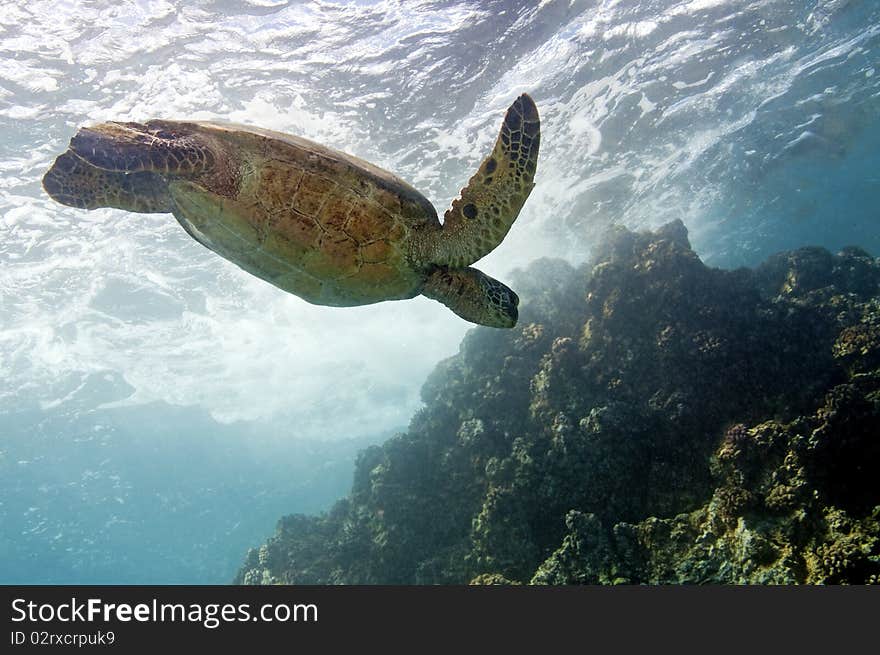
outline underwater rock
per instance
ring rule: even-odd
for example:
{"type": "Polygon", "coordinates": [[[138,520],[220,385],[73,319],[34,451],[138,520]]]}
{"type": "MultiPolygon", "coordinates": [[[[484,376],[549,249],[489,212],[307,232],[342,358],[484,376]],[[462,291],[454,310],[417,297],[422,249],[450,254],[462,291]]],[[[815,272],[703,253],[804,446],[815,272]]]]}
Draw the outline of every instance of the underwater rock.
{"type": "Polygon", "coordinates": [[[854,247],[835,254],[816,247],[776,255],[756,269],[720,270],[705,266],[691,249],[683,223],[676,221],[651,234],[614,229],[589,264],[576,269],[560,261],[535,261],[516,281],[522,297],[520,326],[507,332],[475,328],[464,338],[458,355],[440,363],[421,389],[425,406],[412,420],[407,432],[360,454],[351,495],[320,517],[287,516],[265,546],[251,552],[235,581],[242,583],[444,584],[725,583],[866,583],[880,578],[880,433],[880,262],[854,247]]]}

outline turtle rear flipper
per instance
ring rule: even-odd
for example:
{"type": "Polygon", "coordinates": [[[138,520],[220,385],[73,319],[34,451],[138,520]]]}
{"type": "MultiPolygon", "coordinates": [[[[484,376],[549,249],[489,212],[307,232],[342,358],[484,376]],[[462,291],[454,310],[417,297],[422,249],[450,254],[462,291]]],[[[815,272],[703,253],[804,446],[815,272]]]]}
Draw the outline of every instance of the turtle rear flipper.
{"type": "Polygon", "coordinates": [[[210,148],[198,139],[172,127],[175,123],[162,121],[151,121],[146,124],[110,122],[80,129],[70,141],[70,150],[92,165],[103,170],[132,173],[143,171],[186,177],[210,170],[214,164],[214,156],[210,148]]]}
{"type": "Polygon", "coordinates": [[[518,320],[518,296],[507,286],[476,269],[468,267],[461,269],[453,269],[439,268],[430,275],[421,291],[423,295],[438,301],[445,305],[460,317],[471,322],[497,328],[513,328],[518,320]]]}
{"type": "Polygon", "coordinates": [[[42,179],[44,189],[54,200],[69,206],[85,209],[108,207],[143,213],[162,213],[171,211],[171,200],[165,180],[157,174],[147,171],[128,173],[109,171],[95,167],[72,152],[68,151],[58,157],[42,179]]]}
{"type": "Polygon", "coordinates": [[[500,244],[512,225],[533,188],[540,141],[540,122],[535,102],[526,94],[522,94],[508,109],[494,148],[445,215],[442,231],[438,236],[431,259],[433,263],[456,268],[469,265],[487,254],[500,244]]]}

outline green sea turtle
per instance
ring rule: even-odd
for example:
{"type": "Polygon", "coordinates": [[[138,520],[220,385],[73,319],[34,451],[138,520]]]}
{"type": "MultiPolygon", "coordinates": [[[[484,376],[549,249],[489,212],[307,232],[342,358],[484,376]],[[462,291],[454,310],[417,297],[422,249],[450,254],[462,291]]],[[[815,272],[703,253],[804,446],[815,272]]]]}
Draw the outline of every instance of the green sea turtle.
{"type": "Polygon", "coordinates": [[[500,245],[534,186],[540,136],[539,116],[533,100],[524,93],[508,109],[494,148],[440,222],[434,208],[426,198],[403,180],[369,163],[302,138],[248,126],[208,122],[152,120],[142,124],[110,122],[80,129],[43,178],[43,187],[57,202],[84,209],[111,207],[146,213],[171,212],[193,239],[251,273],[316,305],[353,306],[423,295],[438,300],[467,321],[494,327],[514,327],[518,318],[518,297],[510,288],[469,265],[500,245]]]}

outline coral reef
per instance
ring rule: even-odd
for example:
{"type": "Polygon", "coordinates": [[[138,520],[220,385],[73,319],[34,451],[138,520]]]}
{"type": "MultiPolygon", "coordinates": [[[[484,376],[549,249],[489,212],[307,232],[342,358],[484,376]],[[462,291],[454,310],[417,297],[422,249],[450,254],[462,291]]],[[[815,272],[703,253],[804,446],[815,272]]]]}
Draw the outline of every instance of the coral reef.
{"type": "Polygon", "coordinates": [[[683,223],[674,222],[651,234],[614,230],[589,264],[577,269],[553,259],[534,262],[515,284],[523,299],[520,326],[507,332],[480,328],[468,332],[458,355],[440,363],[421,389],[425,404],[405,433],[360,453],[351,494],[322,517],[286,517],[267,544],[250,552],[236,582],[242,583],[473,584],[696,583],[869,583],[880,578],[880,434],[880,263],[856,247],[834,254],[817,247],[777,255],[756,269],[720,270],[705,266],[691,249],[683,223]]]}

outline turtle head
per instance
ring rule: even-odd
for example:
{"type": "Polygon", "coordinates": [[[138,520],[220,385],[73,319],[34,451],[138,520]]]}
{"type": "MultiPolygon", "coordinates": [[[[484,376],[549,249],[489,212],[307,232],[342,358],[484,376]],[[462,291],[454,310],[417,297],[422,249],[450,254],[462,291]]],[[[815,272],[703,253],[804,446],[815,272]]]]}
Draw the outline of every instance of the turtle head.
{"type": "Polygon", "coordinates": [[[519,300],[515,292],[502,283],[473,268],[454,269],[438,268],[429,276],[421,294],[443,303],[459,316],[468,321],[482,325],[499,328],[513,328],[518,320],[518,306],[519,300]]]}

